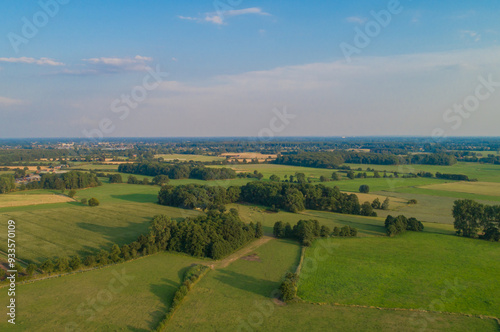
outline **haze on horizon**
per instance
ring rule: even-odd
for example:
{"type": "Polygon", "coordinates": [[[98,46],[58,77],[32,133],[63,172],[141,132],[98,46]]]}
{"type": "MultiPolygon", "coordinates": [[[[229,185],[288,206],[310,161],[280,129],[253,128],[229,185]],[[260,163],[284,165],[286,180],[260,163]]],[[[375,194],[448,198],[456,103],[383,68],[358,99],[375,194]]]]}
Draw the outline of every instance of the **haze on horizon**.
{"type": "Polygon", "coordinates": [[[384,136],[393,135],[416,136],[497,136],[500,119],[500,2],[491,0],[477,2],[392,0],[388,1],[325,2],[283,1],[198,1],[182,2],[148,1],[94,1],[41,0],[2,3],[3,18],[0,23],[0,137],[82,137],[97,130],[105,137],[152,137],[255,136],[271,132],[276,136],[384,136]]]}

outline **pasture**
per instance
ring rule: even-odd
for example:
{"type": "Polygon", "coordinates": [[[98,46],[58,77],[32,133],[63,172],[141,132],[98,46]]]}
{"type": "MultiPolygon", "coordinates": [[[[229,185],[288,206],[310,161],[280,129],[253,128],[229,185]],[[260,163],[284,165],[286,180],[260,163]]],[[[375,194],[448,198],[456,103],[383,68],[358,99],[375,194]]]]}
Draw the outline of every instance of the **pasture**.
{"type": "MultiPolygon", "coordinates": [[[[182,279],[184,273],[190,265],[200,262],[202,260],[178,254],[161,253],[121,264],[62,277],[38,281],[34,283],[17,286],[17,298],[18,304],[16,326],[11,326],[4,318],[0,322],[0,330],[5,331],[150,331],[156,327],[165,314],[182,279]]],[[[7,305],[8,298],[6,288],[0,292],[0,303],[7,305]]]]}
{"type": "Polygon", "coordinates": [[[448,183],[436,185],[421,186],[422,190],[423,189],[446,191],[458,192],[463,193],[468,193],[478,195],[496,196],[500,196],[500,183],[482,182],[457,182],[453,183],[448,183]]]}
{"type": "MultiPolygon", "coordinates": [[[[310,272],[300,279],[298,295],[304,300],[314,302],[337,303],[347,305],[361,305],[394,308],[418,309],[500,317],[500,286],[494,281],[500,279],[500,249],[499,244],[439,234],[408,232],[395,238],[379,237],[356,239],[336,239],[330,242],[336,244],[331,260],[317,261],[317,269],[310,272]]],[[[305,256],[314,260],[315,249],[321,244],[319,240],[307,251],[305,256]]]]}

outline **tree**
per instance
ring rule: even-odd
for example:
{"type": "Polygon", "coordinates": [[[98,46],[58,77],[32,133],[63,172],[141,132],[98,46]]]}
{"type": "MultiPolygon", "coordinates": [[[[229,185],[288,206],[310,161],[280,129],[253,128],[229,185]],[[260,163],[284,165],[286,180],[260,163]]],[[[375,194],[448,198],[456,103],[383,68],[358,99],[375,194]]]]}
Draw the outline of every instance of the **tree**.
{"type": "Polygon", "coordinates": [[[323,237],[328,237],[331,233],[331,232],[330,228],[324,225],[322,226],[321,227],[320,236],[323,237]]]}
{"type": "Polygon", "coordinates": [[[301,184],[305,184],[307,181],[306,182],[306,177],[304,173],[296,173],[295,176],[297,180],[297,182],[301,184]]]}
{"type": "Polygon", "coordinates": [[[68,197],[73,198],[74,198],[74,197],[76,194],[77,193],[76,190],[72,189],[68,192],[68,197]]]}
{"type": "Polygon", "coordinates": [[[263,229],[262,224],[260,221],[256,223],[255,230],[255,237],[257,238],[261,238],[263,235],[263,229]]]}
{"type": "Polygon", "coordinates": [[[169,183],[170,180],[168,176],[167,175],[159,174],[161,175],[156,175],[153,179],[153,184],[161,186],[169,183]]]}
{"type": "Polygon", "coordinates": [[[92,207],[99,206],[100,204],[100,203],[97,199],[93,197],[94,198],[89,199],[88,204],[88,205],[92,207]]]}
{"type": "Polygon", "coordinates": [[[273,174],[273,175],[270,176],[270,180],[273,182],[279,182],[281,181],[279,176],[273,174]]]}
{"type": "Polygon", "coordinates": [[[384,201],[381,207],[382,210],[387,210],[389,209],[390,201],[388,197],[384,200],[384,201]]]}
{"type": "Polygon", "coordinates": [[[72,270],[76,270],[80,268],[82,264],[81,258],[77,255],[72,257],[69,263],[69,267],[70,266],[72,270]]]}
{"type": "Polygon", "coordinates": [[[26,272],[29,277],[31,277],[34,273],[36,270],[37,266],[34,264],[29,264],[26,269],[26,272]]]}
{"type": "Polygon", "coordinates": [[[55,264],[55,270],[61,272],[65,272],[69,271],[69,262],[67,258],[63,257],[56,259],[55,264]]]}
{"type": "Polygon", "coordinates": [[[374,171],[374,178],[381,178],[381,176],[378,171],[374,171]]]}
{"type": "Polygon", "coordinates": [[[321,175],[320,178],[320,182],[327,182],[330,180],[328,178],[323,175],[321,175]]]}
{"type": "Polygon", "coordinates": [[[372,204],[373,209],[381,209],[381,203],[379,199],[380,198],[376,198],[372,203],[371,206],[372,204]]]}
{"type": "Polygon", "coordinates": [[[128,184],[138,184],[139,182],[139,180],[137,179],[138,178],[132,175],[129,175],[127,181],[128,184]]]}
{"type": "Polygon", "coordinates": [[[80,204],[87,205],[87,198],[82,198],[80,202],[82,203],[80,204]]]}
{"type": "Polygon", "coordinates": [[[40,269],[44,272],[49,274],[54,271],[54,263],[49,259],[45,261],[40,265],[40,269]]]}
{"type": "Polygon", "coordinates": [[[112,174],[108,176],[109,180],[109,183],[123,183],[121,174],[112,174]]]}
{"type": "Polygon", "coordinates": [[[142,181],[142,184],[145,185],[149,185],[150,183],[148,178],[144,177],[142,181]]]}
{"type": "Polygon", "coordinates": [[[281,221],[279,221],[275,223],[273,229],[273,235],[277,238],[283,238],[285,235],[285,226],[283,222],[281,221]]]}
{"type": "Polygon", "coordinates": [[[359,192],[362,193],[369,193],[370,189],[368,185],[361,185],[359,189],[359,192]]]}
{"type": "Polygon", "coordinates": [[[373,209],[372,205],[368,202],[364,202],[361,206],[361,215],[366,216],[376,216],[376,214],[373,210],[373,209]]]}
{"type": "Polygon", "coordinates": [[[110,254],[110,257],[111,261],[116,263],[120,261],[121,261],[120,255],[121,253],[121,251],[118,245],[116,244],[115,243],[112,247],[110,254]]]}
{"type": "Polygon", "coordinates": [[[484,209],[483,205],[472,200],[466,199],[464,200],[459,200],[455,201],[453,208],[454,226],[457,232],[457,235],[461,235],[465,237],[476,237],[477,234],[480,228],[480,223],[483,217],[484,209]]]}
{"type": "Polygon", "coordinates": [[[340,176],[339,175],[337,172],[333,172],[332,175],[332,177],[331,177],[333,181],[338,181],[340,180],[340,176]]]}
{"type": "Polygon", "coordinates": [[[348,170],[347,177],[352,180],[353,179],[355,178],[355,174],[354,172],[350,170],[349,172],[348,170]]]}

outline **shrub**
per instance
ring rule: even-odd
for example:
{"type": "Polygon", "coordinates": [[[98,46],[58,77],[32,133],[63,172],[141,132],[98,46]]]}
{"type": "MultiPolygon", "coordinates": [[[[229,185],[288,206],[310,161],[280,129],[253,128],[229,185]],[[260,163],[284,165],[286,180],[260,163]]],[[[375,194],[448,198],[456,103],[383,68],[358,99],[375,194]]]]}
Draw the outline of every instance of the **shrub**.
{"type": "Polygon", "coordinates": [[[370,189],[368,185],[361,185],[359,189],[359,192],[362,193],[369,193],[370,189]]]}
{"type": "Polygon", "coordinates": [[[71,198],[75,198],[74,197],[76,194],[77,193],[76,190],[72,189],[68,192],[68,196],[71,198]]]}
{"type": "Polygon", "coordinates": [[[99,206],[100,202],[95,198],[91,198],[90,200],[89,198],[88,205],[92,207],[99,206]]]}
{"type": "Polygon", "coordinates": [[[87,205],[87,198],[82,198],[80,202],[84,205],[87,205]]]}

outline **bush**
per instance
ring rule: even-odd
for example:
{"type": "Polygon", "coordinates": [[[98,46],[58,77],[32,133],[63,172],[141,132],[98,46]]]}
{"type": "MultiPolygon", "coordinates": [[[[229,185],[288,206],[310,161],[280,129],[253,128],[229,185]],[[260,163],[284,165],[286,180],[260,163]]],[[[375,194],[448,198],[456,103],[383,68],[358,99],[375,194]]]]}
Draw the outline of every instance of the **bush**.
{"type": "Polygon", "coordinates": [[[359,189],[359,192],[362,193],[369,193],[370,189],[368,185],[361,185],[359,189]]]}
{"type": "Polygon", "coordinates": [[[295,297],[297,292],[297,288],[296,284],[298,280],[298,275],[294,273],[288,272],[285,276],[284,280],[280,286],[280,291],[282,300],[286,302],[287,301],[293,300],[295,297]]]}
{"type": "Polygon", "coordinates": [[[409,206],[410,205],[413,205],[418,203],[416,199],[412,199],[408,201],[409,206]]]}
{"type": "Polygon", "coordinates": [[[87,198],[82,198],[80,202],[84,205],[87,205],[87,198]]]}
{"type": "Polygon", "coordinates": [[[90,200],[89,198],[88,205],[92,207],[99,206],[100,202],[95,198],[91,198],[90,200]]]}
{"type": "Polygon", "coordinates": [[[74,197],[76,194],[77,193],[76,190],[72,189],[68,192],[68,196],[71,198],[75,198],[74,197]]]}

